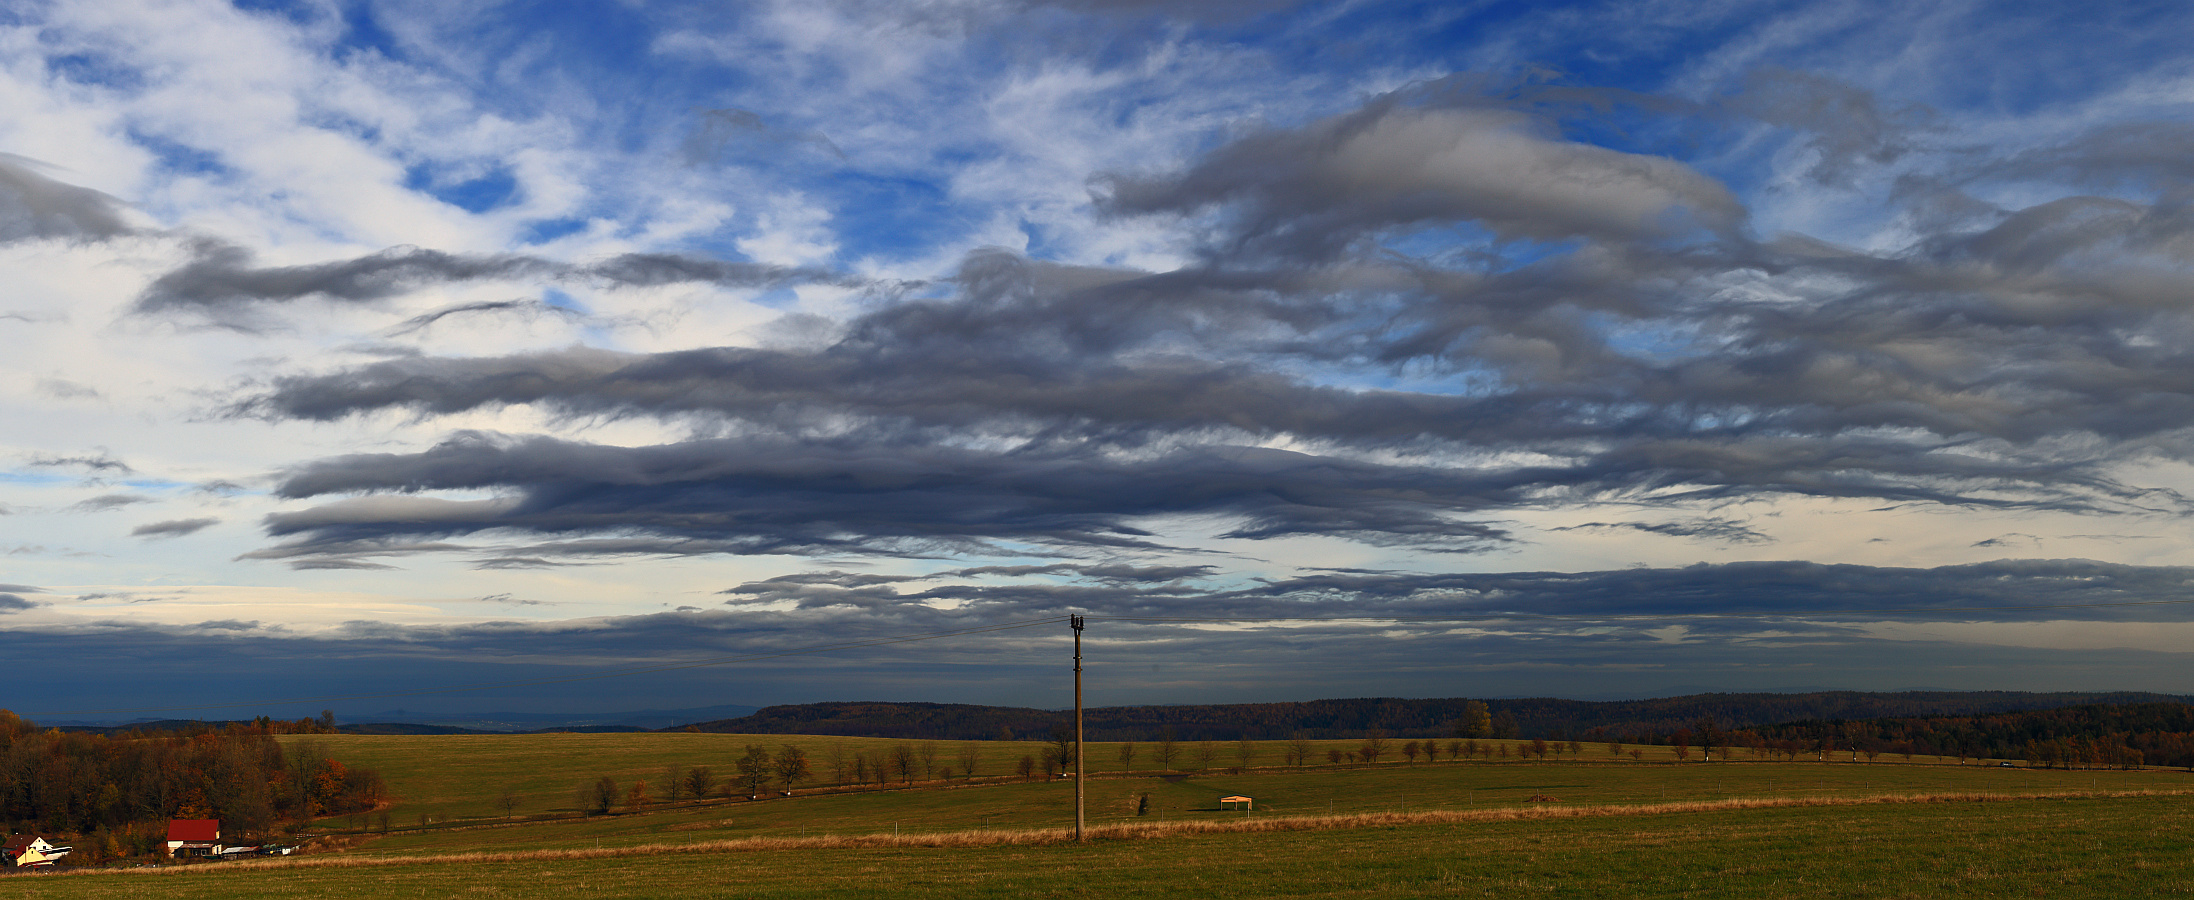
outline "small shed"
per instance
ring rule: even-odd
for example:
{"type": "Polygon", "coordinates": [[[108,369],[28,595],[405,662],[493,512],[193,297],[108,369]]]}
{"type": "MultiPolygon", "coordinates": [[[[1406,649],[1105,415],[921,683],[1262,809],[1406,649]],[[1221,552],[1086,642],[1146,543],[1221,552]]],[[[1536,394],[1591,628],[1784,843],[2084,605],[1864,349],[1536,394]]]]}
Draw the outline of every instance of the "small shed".
{"type": "Polygon", "coordinates": [[[177,859],[190,858],[221,858],[224,849],[221,840],[219,820],[209,819],[173,819],[170,823],[165,847],[170,856],[177,859]]]}
{"type": "Polygon", "coordinates": [[[1242,803],[1244,810],[1253,809],[1253,798],[1246,796],[1234,795],[1220,798],[1221,808],[1225,809],[1231,808],[1231,804],[1242,803]]]}
{"type": "Polygon", "coordinates": [[[54,846],[41,837],[26,835],[18,835],[7,841],[4,846],[0,846],[0,858],[10,865],[20,867],[35,867],[50,866],[73,849],[66,846],[54,846]]]}

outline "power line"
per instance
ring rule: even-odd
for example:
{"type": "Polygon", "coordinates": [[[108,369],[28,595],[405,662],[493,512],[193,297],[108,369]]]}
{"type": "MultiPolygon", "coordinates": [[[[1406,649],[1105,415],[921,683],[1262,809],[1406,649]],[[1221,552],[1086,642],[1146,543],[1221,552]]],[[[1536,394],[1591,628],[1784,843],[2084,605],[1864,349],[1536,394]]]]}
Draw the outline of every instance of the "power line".
{"type": "Polygon", "coordinates": [[[604,679],[882,646],[1025,628],[1065,621],[1068,616],[1059,615],[950,631],[929,632],[811,646],[769,653],[691,660],[548,678],[478,683],[441,688],[374,692],[330,696],[282,698],[198,705],[29,712],[25,716],[45,716],[194,711],[280,704],[316,703],[458,693],[500,688],[538,686],[604,679]]]}

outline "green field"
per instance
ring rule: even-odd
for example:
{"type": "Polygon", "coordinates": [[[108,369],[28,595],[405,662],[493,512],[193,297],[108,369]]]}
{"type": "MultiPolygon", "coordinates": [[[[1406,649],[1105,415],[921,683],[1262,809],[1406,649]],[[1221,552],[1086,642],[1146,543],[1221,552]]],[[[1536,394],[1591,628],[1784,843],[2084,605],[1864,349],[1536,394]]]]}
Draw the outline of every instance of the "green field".
{"type": "MultiPolygon", "coordinates": [[[[1234,773],[1231,745],[1202,772],[1159,772],[1147,755],[1123,773],[1114,744],[1092,744],[1087,803],[1092,841],[1070,842],[1071,780],[958,779],[842,791],[810,784],[796,796],[647,805],[605,816],[571,818],[579,784],[607,775],[621,783],[662,779],[670,766],[706,765],[727,776],[745,745],[799,743],[828,781],[830,754],[885,749],[902,742],[872,739],[692,734],[312,737],[342,761],[380,769],[395,795],[392,832],[351,829],[356,820],[325,820],[319,846],[346,848],[293,859],[0,879],[0,894],[27,897],[530,897],[559,893],[611,897],[1197,897],[1504,895],[1603,897],[2144,897],[2194,894],[2194,776],[2184,772],[2035,770],[1927,759],[1678,762],[1662,747],[1637,760],[1593,745],[1582,756],[1527,762],[1515,755],[1462,762],[1326,765],[1326,748],[1357,749],[1359,741],[1318,742],[1308,767],[1281,767],[1282,744],[1258,744],[1251,767],[1234,773]],[[511,822],[494,805],[506,790],[525,798],[518,812],[550,818],[511,822]],[[1221,809],[1221,796],[1254,796],[1255,810],[1221,809]]],[[[978,777],[1002,774],[1041,743],[976,742],[978,777]]],[[[939,742],[936,764],[958,766],[959,742],[939,742]]],[[[1202,767],[1191,747],[1175,768],[1202,767]]]]}
{"type": "Polygon", "coordinates": [[[1581,897],[2177,897],[2194,892],[2194,828],[2187,796],[2132,796],[1658,812],[1289,831],[1102,839],[1085,845],[1057,842],[974,846],[796,847],[753,851],[657,852],[605,857],[355,861],[356,865],[199,866],[190,871],[9,878],[1,889],[20,897],[531,897],[535,896],[804,898],[811,897],[1407,897],[1461,895],[1581,897]]]}
{"type": "MultiPolygon", "coordinates": [[[[898,744],[920,749],[922,741],[803,736],[646,733],[428,736],[325,735],[282,739],[320,743],[342,762],[380,770],[396,798],[390,817],[395,827],[501,819],[497,798],[507,791],[518,799],[517,815],[574,814],[580,787],[606,774],[622,786],[645,780],[658,800],[670,767],[707,766],[726,784],[735,776],[734,762],[749,743],[775,750],[788,742],[806,749],[818,778],[802,787],[811,789],[831,780],[830,753],[883,752],[898,744]]],[[[1675,764],[1668,747],[1641,747],[1643,762],[1607,754],[1605,744],[1587,744],[1583,754],[1525,763],[1515,752],[1522,742],[1482,742],[1511,749],[1511,756],[1408,765],[1395,749],[1375,768],[1326,764],[1327,750],[1359,750],[1362,741],[1311,741],[1312,764],[1299,768],[1306,773],[1456,772],[1461,781],[1435,779],[1420,802],[1451,804],[1456,790],[1467,804],[1474,789],[1505,793],[1537,788],[1569,802],[1634,801],[1779,794],[1807,790],[1847,793],[1854,790],[1997,790],[2013,778],[2039,779],[2034,786],[2142,786],[2141,775],[2004,770],[1922,757],[1914,767],[1888,756],[1871,763],[1757,762],[1740,756],[1737,762],[1675,764]],[[1521,773],[1581,765],[1596,774],[1581,783],[1521,773]]],[[[1022,755],[1040,756],[1046,745],[1038,742],[933,742],[937,765],[960,770],[957,755],[964,746],[980,754],[975,772],[979,780],[1011,775],[1022,755]]],[[[1273,799],[1276,809],[1321,812],[1408,802],[1408,788],[1374,788],[1369,795],[1335,787],[1322,794],[1273,799]]],[[[1091,743],[1088,752],[1094,792],[1115,791],[1108,777],[1122,772],[1117,743],[1091,743]]],[[[1254,743],[1251,772],[1289,772],[1284,741],[1254,743]]],[[[1183,771],[1205,768],[1194,743],[1183,742],[1172,768],[1183,771]]],[[[1216,743],[1209,768],[1222,771],[1238,763],[1233,742],[1216,743]]],[[[1143,743],[1131,769],[1146,773],[1160,772],[1154,744],[1143,743]]],[[[364,825],[364,821],[334,820],[330,826],[364,825]]],[[[1267,788],[1242,788],[1253,797],[1267,788]]],[[[1319,776],[1288,774],[1289,779],[1319,776]]]]}

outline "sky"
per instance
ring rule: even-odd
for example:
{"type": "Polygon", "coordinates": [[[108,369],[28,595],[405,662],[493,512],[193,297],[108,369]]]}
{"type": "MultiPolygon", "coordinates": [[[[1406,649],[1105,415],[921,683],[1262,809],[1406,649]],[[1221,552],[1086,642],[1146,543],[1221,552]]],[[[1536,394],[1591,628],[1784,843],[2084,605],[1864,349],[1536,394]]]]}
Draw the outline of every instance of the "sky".
{"type": "Polygon", "coordinates": [[[1068,706],[1072,614],[1082,614],[1091,704],[1218,703],[1357,696],[1632,697],[1708,690],[2194,690],[2194,56],[2194,10],[2176,3],[1378,2],[454,2],[0,1],[0,655],[30,684],[5,704],[45,720],[423,710],[609,710],[857,699],[1068,706]]]}

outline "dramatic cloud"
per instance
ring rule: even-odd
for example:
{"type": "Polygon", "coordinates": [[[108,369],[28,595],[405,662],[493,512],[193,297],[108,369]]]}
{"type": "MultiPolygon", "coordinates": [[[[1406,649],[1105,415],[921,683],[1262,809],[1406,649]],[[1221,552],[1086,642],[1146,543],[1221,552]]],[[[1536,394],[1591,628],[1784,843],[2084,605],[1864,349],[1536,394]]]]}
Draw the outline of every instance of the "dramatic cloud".
{"type": "Polygon", "coordinates": [[[130,535],[140,537],[177,537],[192,534],[219,523],[219,518],[205,517],[155,522],[133,528],[130,535]]]}
{"type": "MultiPolygon", "coordinates": [[[[85,660],[141,640],[148,658],[323,659],[301,647],[341,647],[368,673],[396,658],[556,673],[576,665],[1089,612],[1153,698],[1205,692],[1575,690],[1591,681],[1740,687],[1968,684],[1984,669],[2080,687],[2194,690],[2177,648],[2187,478],[2194,461],[2194,172],[2180,61],[2194,14],[2159,4],[2054,11],[1987,1],[1934,10],[1920,27],[1891,5],[1592,6],[1094,2],[728,5],[705,16],[645,3],[555,11],[505,3],[446,17],[371,1],[341,10],[49,4],[22,11],[1,86],[0,204],[9,360],[0,500],[11,580],[63,586],[77,599],[11,609],[8,629],[74,636],[85,660]],[[1298,660],[1226,687],[1213,655],[1298,660]],[[1332,617],[1186,630],[1129,617],[1332,617]],[[2150,605],[2032,613],[1977,609],[2092,600],[2150,605]],[[1959,608],[1934,620],[1861,612],[1933,604],[1959,608]],[[1347,615],[1448,617],[1364,625],[1347,615]]],[[[897,684],[972,663],[906,654],[831,685],[897,684]]],[[[982,677],[952,675],[950,697],[976,699],[982,677]]]]}
{"type": "Polygon", "coordinates": [[[36,170],[43,167],[35,161],[0,152],[0,244],[39,238],[100,239],[127,234],[133,229],[123,219],[121,202],[102,193],[57,181],[36,170]]]}
{"type": "Polygon", "coordinates": [[[105,512],[117,510],[134,505],[153,502],[153,498],[141,495],[131,494],[109,493],[86,499],[70,506],[70,510],[78,512],[105,512]]]}
{"type": "Polygon", "coordinates": [[[1304,261],[1329,260],[1362,241],[1405,227],[1475,222],[1505,237],[1556,240],[1577,237],[1629,240],[1678,236],[1696,227],[1729,232],[1742,223],[1745,209],[1725,187],[1673,160],[1621,152],[1560,139],[1543,124],[1516,113],[1492,109],[1424,109],[1406,105],[1406,97],[1390,95],[1357,112],[1302,128],[1257,134],[1220,149],[1182,173],[1157,176],[1113,176],[1104,182],[1103,208],[1117,214],[1196,213],[1218,206],[1229,223],[1217,249],[1304,261]]]}

